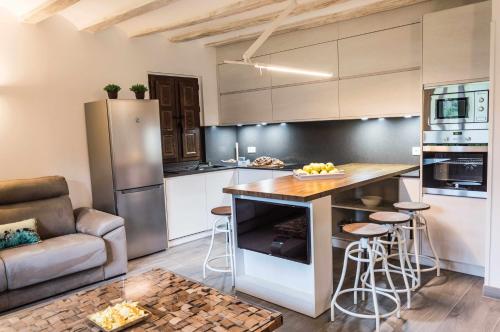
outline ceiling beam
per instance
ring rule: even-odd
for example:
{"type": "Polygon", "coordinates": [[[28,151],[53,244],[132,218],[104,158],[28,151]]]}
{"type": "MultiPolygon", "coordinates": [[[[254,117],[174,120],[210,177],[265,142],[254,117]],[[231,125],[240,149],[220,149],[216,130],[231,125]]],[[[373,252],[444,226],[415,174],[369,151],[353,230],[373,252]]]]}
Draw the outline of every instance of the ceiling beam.
{"type": "Polygon", "coordinates": [[[144,14],[168,5],[177,0],[145,0],[142,4],[136,5],[132,7],[122,11],[109,16],[104,17],[79,30],[81,30],[93,33],[106,29],[112,26],[121,22],[144,14]]]}
{"type": "Polygon", "coordinates": [[[174,23],[166,24],[153,27],[138,31],[131,34],[130,37],[139,37],[173,30],[188,27],[218,19],[242,13],[270,5],[286,1],[287,0],[241,0],[241,1],[215,9],[206,14],[174,23]]]}
{"type": "Polygon", "coordinates": [[[75,4],[81,0],[47,0],[37,7],[22,16],[23,23],[36,24],[48,18],[69,7],[75,4]]]}
{"type": "MultiPolygon", "coordinates": [[[[370,4],[335,13],[307,19],[284,25],[276,30],[275,34],[280,34],[313,28],[321,26],[366,16],[378,13],[429,1],[430,0],[383,0],[379,2],[370,4]]],[[[204,45],[208,47],[218,47],[244,41],[256,39],[263,31],[257,31],[259,32],[254,32],[235,36],[220,40],[214,41],[204,45]]]]}
{"type": "MultiPolygon", "coordinates": [[[[277,18],[281,11],[276,11],[251,18],[237,20],[230,22],[200,29],[169,38],[171,42],[183,42],[207,37],[220,34],[234,31],[271,22],[277,18]]],[[[312,0],[314,1],[299,5],[290,14],[290,16],[294,16],[309,12],[326,8],[350,0],[312,0]]]]}

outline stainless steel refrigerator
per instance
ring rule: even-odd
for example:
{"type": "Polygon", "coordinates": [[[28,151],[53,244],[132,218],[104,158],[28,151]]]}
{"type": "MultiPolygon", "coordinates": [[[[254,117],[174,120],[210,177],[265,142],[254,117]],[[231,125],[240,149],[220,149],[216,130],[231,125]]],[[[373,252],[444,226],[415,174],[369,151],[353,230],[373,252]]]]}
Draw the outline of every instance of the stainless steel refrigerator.
{"type": "Polygon", "coordinates": [[[158,100],[104,100],[85,104],[85,112],[93,204],[94,208],[120,216],[125,218],[128,258],[131,259],[167,249],[167,231],[165,205],[159,111],[158,100]]]}

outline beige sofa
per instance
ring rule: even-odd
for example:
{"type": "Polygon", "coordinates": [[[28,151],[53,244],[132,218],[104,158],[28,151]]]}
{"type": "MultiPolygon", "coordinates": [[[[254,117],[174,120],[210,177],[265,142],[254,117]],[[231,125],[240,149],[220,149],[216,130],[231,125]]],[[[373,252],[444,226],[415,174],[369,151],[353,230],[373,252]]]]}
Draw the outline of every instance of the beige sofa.
{"type": "Polygon", "coordinates": [[[0,181],[0,225],[36,217],[38,230],[42,243],[0,250],[0,311],[6,310],[76,288],[127,273],[127,256],[124,220],[120,217],[88,208],[81,208],[74,211],[68,193],[68,185],[63,177],[54,176],[25,180],[0,181]]]}

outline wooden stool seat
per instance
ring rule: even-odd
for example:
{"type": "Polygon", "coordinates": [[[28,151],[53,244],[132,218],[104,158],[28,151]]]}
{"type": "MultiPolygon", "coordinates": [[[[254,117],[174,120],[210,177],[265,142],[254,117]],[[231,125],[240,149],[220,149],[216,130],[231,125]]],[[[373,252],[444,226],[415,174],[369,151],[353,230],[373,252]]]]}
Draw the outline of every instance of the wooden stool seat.
{"type": "Polygon", "coordinates": [[[231,216],[231,207],[229,206],[220,206],[212,209],[211,212],[213,215],[224,216],[231,216]]]}
{"type": "Polygon", "coordinates": [[[385,226],[371,223],[354,223],[348,224],[343,226],[343,231],[350,234],[360,237],[367,238],[379,237],[385,235],[389,232],[389,228],[385,226]]]}
{"type": "Polygon", "coordinates": [[[419,202],[398,202],[393,204],[394,208],[401,210],[413,212],[414,211],[421,211],[430,209],[430,205],[425,203],[419,202]]]}
{"type": "Polygon", "coordinates": [[[407,214],[398,212],[376,212],[369,215],[369,220],[378,224],[399,224],[408,222],[411,218],[411,216],[407,214]]]}

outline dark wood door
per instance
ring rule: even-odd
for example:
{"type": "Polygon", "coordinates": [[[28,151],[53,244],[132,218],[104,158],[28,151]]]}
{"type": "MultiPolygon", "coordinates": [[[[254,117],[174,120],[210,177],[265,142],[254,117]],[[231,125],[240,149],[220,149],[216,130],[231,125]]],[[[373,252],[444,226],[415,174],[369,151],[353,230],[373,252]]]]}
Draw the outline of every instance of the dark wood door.
{"type": "Polygon", "coordinates": [[[162,142],[163,159],[165,163],[173,163],[185,161],[194,161],[201,160],[203,155],[202,151],[200,121],[199,91],[198,80],[195,78],[189,78],[158,75],[149,75],[150,99],[159,99],[162,142]]]}
{"type": "Polygon", "coordinates": [[[200,160],[201,156],[200,122],[199,91],[198,79],[188,78],[183,78],[178,81],[179,93],[180,116],[182,123],[181,127],[182,157],[183,160],[200,160]]]}

